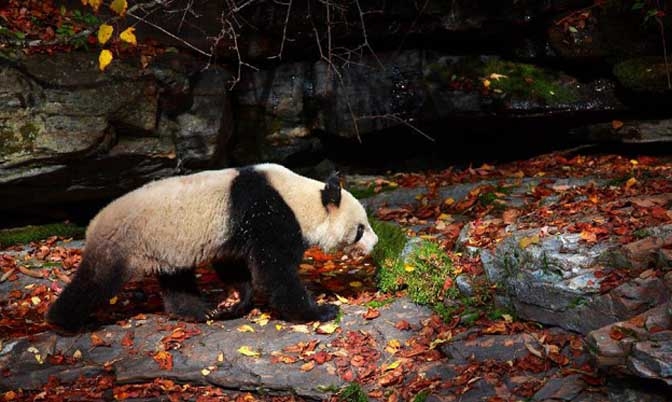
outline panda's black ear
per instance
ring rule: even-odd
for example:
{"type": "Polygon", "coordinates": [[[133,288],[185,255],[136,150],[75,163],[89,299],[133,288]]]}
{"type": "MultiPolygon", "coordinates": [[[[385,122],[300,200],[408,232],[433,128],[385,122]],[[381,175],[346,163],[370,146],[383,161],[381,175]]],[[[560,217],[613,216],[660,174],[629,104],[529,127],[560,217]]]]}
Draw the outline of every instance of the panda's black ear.
{"type": "Polygon", "coordinates": [[[326,207],[331,204],[337,207],[340,206],[341,196],[341,187],[338,172],[333,172],[328,178],[326,182],[323,190],[321,190],[321,198],[323,206],[326,207]]]}

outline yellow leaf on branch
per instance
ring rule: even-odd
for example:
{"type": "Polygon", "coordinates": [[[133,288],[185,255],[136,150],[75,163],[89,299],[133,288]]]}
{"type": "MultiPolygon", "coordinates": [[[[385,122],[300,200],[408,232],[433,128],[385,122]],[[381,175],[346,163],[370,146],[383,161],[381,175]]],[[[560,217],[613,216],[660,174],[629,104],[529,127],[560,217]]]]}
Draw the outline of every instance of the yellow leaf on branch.
{"type": "Polygon", "coordinates": [[[105,24],[101,24],[98,30],[97,37],[99,43],[101,44],[105,44],[111,37],[114,30],[114,29],[111,25],[105,24]]]}
{"type": "Polygon", "coordinates": [[[97,12],[99,8],[102,3],[102,0],[81,0],[81,2],[84,6],[89,5],[90,5],[95,12],[97,12]]]}
{"type": "Polygon", "coordinates": [[[134,35],[135,28],[131,27],[129,27],[120,34],[120,39],[125,42],[129,43],[133,45],[137,45],[137,42],[135,34],[134,35]]]}
{"type": "Polygon", "coordinates": [[[120,16],[124,15],[127,9],[127,1],[125,0],[113,0],[110,4],[110,9],[120,16]]]}
{"type": "Polygon", "coordinates": [[[103,72],[106,68],[111,62],[113,58],[113,56],[112,52],[106,49],[104,49],[100,52],[99,57],[99,69],[103,72]]]}

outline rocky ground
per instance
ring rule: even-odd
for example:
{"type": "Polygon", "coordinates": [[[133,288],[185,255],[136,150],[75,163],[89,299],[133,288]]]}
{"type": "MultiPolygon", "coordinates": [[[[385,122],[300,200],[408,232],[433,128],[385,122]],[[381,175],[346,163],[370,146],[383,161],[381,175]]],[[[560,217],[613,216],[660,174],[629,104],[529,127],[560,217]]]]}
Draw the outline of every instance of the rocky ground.
{"type": "MultiPolygon", "coordinates": [[[[665,401],[672,393],[672,209],[671,162],[666,158],[606,156],[566,156],[555,154],[505,165],[375,177],[348,177],[348,187],[355,189],[375,217],[400,225],[409,239],[401,259],[426,242],[436,243],[452,262],[436,299],[417,304],[412,289],[384,292],[376,289],[376,270],[389,262],[322,254],[318,249],[309,251],[299,271],[320,301],[340,304],[343,315],[334,322],[294,325],[274,319],[262,306],[243,318],[199,324],[172,321],[163,314],[155,281],[132,282],[97,318],[98,325],[76,334],[60,334],[43,322],[42,315],[79,263],[83,242],[55,239],[7,248],[2,253],[0,287],[0,387],[5,400],[121,399],[144,400],[309,400],[464,401],[549,400],[580,401],[665,401]]],[[[213,299],[221,298],[225,290],[205,268],[199,277],[213,299]]],[[[420,269],[410,259],[402,264],[409,278],[420,269]]]]}

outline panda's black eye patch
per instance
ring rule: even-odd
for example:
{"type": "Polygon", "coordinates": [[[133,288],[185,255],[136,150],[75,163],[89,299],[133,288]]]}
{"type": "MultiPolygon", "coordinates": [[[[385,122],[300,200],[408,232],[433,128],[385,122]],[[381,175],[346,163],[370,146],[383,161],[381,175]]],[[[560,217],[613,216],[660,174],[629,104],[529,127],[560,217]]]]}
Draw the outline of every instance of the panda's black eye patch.
{"type": "Polygon", "coordinates": [[[363,224],[359,224],[357,228],[357,231],[355,239],[353,243],[357,243],[362,237],[364,233],[364,230],[365,228],[363,224]]]}

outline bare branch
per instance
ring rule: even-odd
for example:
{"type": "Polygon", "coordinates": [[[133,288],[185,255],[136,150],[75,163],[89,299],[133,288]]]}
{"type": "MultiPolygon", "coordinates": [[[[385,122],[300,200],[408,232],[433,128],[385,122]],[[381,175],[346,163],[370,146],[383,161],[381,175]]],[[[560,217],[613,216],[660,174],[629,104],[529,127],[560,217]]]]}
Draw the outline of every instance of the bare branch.
{"type": "Polygon", "coordinates": [[[416,132],[424,137],[428,140],[432,142],[436,142],[436,140],[423,131],[418,128],[407,120],[401,117],[397,114],[385,114],[381,115],[371,115],[363,116],[359,117],[360,120],[381,119],[385,119],[394,121],[402,124],[416,132]]]}

